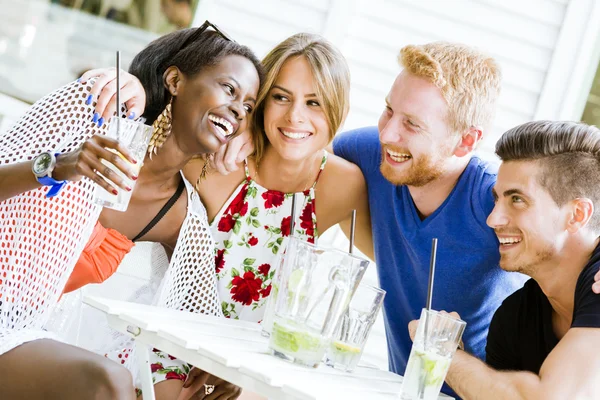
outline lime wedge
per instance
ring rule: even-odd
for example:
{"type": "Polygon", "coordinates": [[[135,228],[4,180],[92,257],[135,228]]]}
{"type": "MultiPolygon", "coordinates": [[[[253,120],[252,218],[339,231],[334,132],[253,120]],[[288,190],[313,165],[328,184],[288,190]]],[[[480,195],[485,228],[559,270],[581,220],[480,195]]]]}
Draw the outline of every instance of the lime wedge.
{"type": "Polygon", "coordinates": [[[361,351],[360,347],[357,347],[343,342],[337,341],[336,340],[333,344],[337,352],[344,353],[357,354],[361,352],[361,351]]]}

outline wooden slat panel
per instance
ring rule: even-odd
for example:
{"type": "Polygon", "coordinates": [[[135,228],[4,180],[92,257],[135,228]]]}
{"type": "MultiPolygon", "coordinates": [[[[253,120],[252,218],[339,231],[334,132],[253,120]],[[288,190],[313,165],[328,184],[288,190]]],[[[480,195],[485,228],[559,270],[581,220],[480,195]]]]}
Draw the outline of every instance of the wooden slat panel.
{"type": "MultiPolygon", "coordinates": [[[[344,52],[350,64],[352,71],[357,70],[356,74],[362,74],[367,77],[371,74],[390,76],[392,80],[399,71],[399,67],[396,60],[400,48],[409,43],[424,43],[428,40],[402,41],[396,41],[396,48],[378,46],[373,43],[358,39],[353,39],[348,42],[344,48],[344,52]]],[[[516,63],[489,52],[488,53],[498,61],[502,69],[504,85],[511,85],[537,94],[541,91],[543,86],[545,73],[541,71],[523,66],[522,64],[516,63]]],[[[387,91],[390,87],[381,89],[387,91]]]]}
{"type": "Polygon", "coordinates": [[[550,49],[544,49],[521,41],[508,39],[503,35],[483,30],[470,29],[464,25],[417,10],[406,7],[407,8],[393,10],[397,16],[400,12],[406,20],[402,25],[402,30],[398,29],[398,24],[393,24],[383,18],[380,13],[386,14],[393,12],[388,10],[372,10],[371,15],[356,16],[355,25],[361,27],[359,32],[362,37],[382,46],[396,48],[398,42],[402,42],[410,38],[414,33],[418,33],[429,41],[441,40],[459,42],[482,48],[524,65],[544,71],[548,68],[552,53],[550,49]],[[411,34],[407,35],[408,30],[411,34]]]}
{"type": "Polygon", "coordinates": [[[279,0],[244,1],[228,0],[220,0],[218,3],[222,10],[225,21],[231,17],[228,14],[232,11],[242,14],[247,17],[259,17],[260,21],[253,25],[249,26],[249,30],[257,30],[269,37],[269,32],[268,28],[272,26],[284,26],[290,34],[302,31],[319,32],[323,29],[326,16],[326,11],[307,7],[303,5],[279,0]]]}
{"type": "Polygon", "coordinates": [[[288,3],[294,3],[307,7],[326,12],[328,11],[331,4],[331,0],[285,0],[287,4],[288,3]]]}
{"type": "Polygon", "coordinates": [[[430,0],[417,2],[410,0],[394,0],[395,8],[390,7],[390,13],[383,13],[383,17],[397,23],[397,13],[393,14],[394,9],[403,8],[412,8],[420,10],[434,17],[449,20],[475,32],[486,31],[494,32],[508,39],[514,39],[552,50],[557,39],[560,25],[544,23],[538,20],[533,20],[529,17],[513,13],[501,8],[491,8],[488,4],[470,0],[455,0],[451,1],[441,0],[430,0]]]}
{"type": "Polygon", "coordinates": [[[504,0],[500,1],[496,0],[478,0],[478,2],[483,3],[492,9],[503,10],[516,15],[524,16],[532,20],[550,24],[557,27],[561,26],[564,16],[566,5],[569,0],[563,0],[559,1],[551,0],[504,0]]]}

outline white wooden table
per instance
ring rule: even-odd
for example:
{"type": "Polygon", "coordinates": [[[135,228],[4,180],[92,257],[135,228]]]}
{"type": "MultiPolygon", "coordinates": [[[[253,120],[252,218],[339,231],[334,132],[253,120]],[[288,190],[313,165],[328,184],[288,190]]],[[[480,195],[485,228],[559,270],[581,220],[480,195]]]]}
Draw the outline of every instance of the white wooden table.
{"type": "MultiPolygon", "coordinates": [[[[261,335],[259,324],[226,319],[91,296],[87,296],[83,302],[106,313],[111,327],[123,333],[127,333],[136,339],[136,354],[141,367],[142,388],[145,400],[154,399],[148,359],[148,346],[160,349],[201,369],[250,391],[272,399],[293,400],[341,399],[398,400],[401,387],[402,377],[387,371],[361,366],[352,373],[345,373],[323,365],[315,369],[299,366],[279,359],[270,355],[267,346],[268,340],[261,335]]],[[[451,399],[442,394],[439,399],[451,399]]]]}

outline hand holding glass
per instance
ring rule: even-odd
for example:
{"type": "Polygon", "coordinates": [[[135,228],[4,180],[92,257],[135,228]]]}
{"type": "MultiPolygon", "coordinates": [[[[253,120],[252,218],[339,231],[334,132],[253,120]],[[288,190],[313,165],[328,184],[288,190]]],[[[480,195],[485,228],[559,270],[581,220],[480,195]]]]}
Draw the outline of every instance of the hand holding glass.
{"type": "MultiPolygon", "coordinates": [[[[143,163],[151,136],[153,131],[153,127],[132,120],[120,118],[118,122],[116,121],[117,117],[112,117],[109,123],[108,130],[106,136],[115,139],[127,148],[132,156],[137,162],[137,164],[130,164],[130,168],[137,174],[143,163]]],[[[133,192],[117,187],[117,194],[110,193],[98,185],[95,192],[94,201],[95,204],[120,211],[126,211],[133,192]]],[[[118,176],[128,183],[129,186],[132,190],[136,182],[131,180],[109,161],[102,159],[102,163],[118,176]]]]}
{"type": "Polygon", "coordinates": [[[421,315],[403,380],[402,393],[402,400],[434,400],[438,397],[454,354],[462,337],[467,322],[433,310],[423,309],[421,315]]]}

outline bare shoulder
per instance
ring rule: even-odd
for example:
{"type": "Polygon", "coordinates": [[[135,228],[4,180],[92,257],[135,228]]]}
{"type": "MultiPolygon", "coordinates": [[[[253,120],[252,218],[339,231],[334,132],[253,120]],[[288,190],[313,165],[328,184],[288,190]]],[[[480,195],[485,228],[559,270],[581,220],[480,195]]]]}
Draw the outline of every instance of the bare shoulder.
{"type": "Polygon", "coordinates": [[[319,231],[324,232],[330,227],[349,218],[353,209],[361,209],[363,203],[366,196],[366,184],[362,173],[359,167],[337,156],[329,154],[327,164],[320,178],[316,188],[317,204],[316,210],[319,223],[319,231]]]}
{"type": "Polygon", "coordinates": [[[330,153],[328,156],[328,160],[319,183],[322,181],[327,184],[326,187],[331,188],[335,188],[336,191],[341,191],[340,195],[346,195],[350,192],[361,190],[365,187],[365,181],[362,172],[358,166],[340,157],[330,153]]]}

